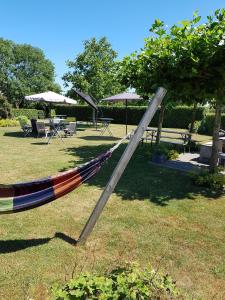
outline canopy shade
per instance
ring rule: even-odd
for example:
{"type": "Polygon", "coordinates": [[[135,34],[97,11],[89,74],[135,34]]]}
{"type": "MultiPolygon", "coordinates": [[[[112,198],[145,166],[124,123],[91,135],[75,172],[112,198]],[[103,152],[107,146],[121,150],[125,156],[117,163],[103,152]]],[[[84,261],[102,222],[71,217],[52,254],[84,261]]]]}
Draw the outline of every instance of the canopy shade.
{"type": "Polygon", "coordinates": [[[125,92],[123,93],[117,94],[113,96],[112,96],[102,99],[102,101],[117,102],[118,101],[133,101],[142,100],[143,98],[137,94],[129,92],[125,92]]]}
{"type": "Polygon", "coordinates": [[[78,96],[93,108],[94,108],[97,112],[98,108],[91,97],[90,96],[85,94],[81,91],[73,88],[73,89],[78,96]]]}
{"type": "Polygon", "coordinates": [[[47,92],[42,93],[26,96],[25,95],[25,99],[29,101],[38,101],[43,102],[58,103],[75,104],[77,104],[77,101],[70,98],[64,96],[51,91],[49,91],[47,92]]]}
{"type": "Polygon", "coordinates": [[[102,99],[102,101],[113,102],[118,102],[122,101],[125,102],[126,108],[125,120],[126,124],[126,134],[127,134],[128,116],[128,110],[127,106],[128,102],[132,101],[136,101],[144,99],[142,98],[137,94],[129,92],[122,92],[124,93],[117,94],[113,96],[112,96],[102,99]]]}

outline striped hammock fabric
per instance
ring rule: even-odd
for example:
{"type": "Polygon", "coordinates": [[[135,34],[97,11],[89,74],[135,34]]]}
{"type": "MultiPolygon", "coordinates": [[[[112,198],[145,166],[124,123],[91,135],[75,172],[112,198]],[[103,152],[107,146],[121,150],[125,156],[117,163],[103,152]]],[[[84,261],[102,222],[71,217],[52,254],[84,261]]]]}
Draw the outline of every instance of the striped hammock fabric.
{"type": "Polygon", "coordinates": [[[113,151],[117,146],[112,148],[106,152],[100,155],[96,158],[78,167],[65,172],[63,172],[55,176],[48,177],[33,181],[8,185],[0,185],[0,213],[12,213],[22,211],[36,207],[45,204],[54,200],[72,191],[85,182],[93,176],[98,172],[105,161],[111,156],[113,151]]]}

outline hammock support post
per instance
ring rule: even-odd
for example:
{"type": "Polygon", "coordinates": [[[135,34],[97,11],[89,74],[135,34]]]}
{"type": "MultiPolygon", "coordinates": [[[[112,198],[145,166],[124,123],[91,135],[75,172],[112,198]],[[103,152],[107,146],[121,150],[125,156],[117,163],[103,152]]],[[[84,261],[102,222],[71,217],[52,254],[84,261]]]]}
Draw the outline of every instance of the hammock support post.
{"type": "Polygon", "coordinates": [[[139,142],[157,110],[158,107],[161,103],[166,93],[166,89],[160,87],[157,91],[151,102],[150,102],[148,107],[138,126],[135,131],[126,148],[118,163],[113,172],[107,184],[98,201],[87,222],[81,233],[77,243],[84,243],[92,231],[97,221],[100,216],[103,209],[114,190],[117,184],[125,169],[131,158],[139,143],[139,142]]]}

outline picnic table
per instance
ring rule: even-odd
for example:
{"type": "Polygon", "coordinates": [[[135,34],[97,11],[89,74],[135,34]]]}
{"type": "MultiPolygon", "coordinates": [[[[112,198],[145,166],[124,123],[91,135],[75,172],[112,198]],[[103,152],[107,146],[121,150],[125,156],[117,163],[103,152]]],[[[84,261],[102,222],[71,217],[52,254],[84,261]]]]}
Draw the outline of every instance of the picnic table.
{"type": "MultiPolygon", "coordinates": [[[[165,143],[169,143],[183,146],[184,152],[187,145],[189,148],[189,153],[190,151],[190,143],[192,134],[188,132],[172,130],[162,129],[161,132],[161,137],[160,141],[164,142],[165,143]],[[165,133],[166,133],[166,135],[162,135],[165,133]]],[[[142,138],[142,144],[145,140],[147,143],[148,139],[151,143],[151,146],[154,140],[155,142],[157,135],[158,129],[156,128],[147,127],[145,137],[142,138]]]]}

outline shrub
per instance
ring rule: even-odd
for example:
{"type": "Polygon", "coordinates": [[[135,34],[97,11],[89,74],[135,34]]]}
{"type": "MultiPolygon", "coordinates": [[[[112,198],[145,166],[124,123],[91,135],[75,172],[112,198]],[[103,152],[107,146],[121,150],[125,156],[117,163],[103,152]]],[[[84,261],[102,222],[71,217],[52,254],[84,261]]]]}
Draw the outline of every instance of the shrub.
{"type": "Polygon", "coordinates": [[[24,126],[28,124],[29,122],[29,118],[28,120],[27,116],[19,116],[15,119],[18,120],[21,126],[24,126]]]}
{"type": "MultiPolygon", "coordinates": [[[[199,128],[198,133],[203,134],[212,135],[213,133],[213,127],[214,123],[215,113],[207,113],[203,119],[202,118],[201,124],[199,128]]],[[[221,116],[221,129],[225,129],[225,115],[224,112],[221,116]]]]}
{"type": "Polygon", "coordinates": [[[209,113],[207,114],[206,114],[204,118],[203,118],[199,127],[198,133],[203,134],[205,134],[212,135],[213,131],[214,118],[215,114],[213,113],[209,113]]]}
{"type": "MultiPolygon", "coordinates": [[[[199,130],[199,129],[201,126],[202,121],[195,121],[194,124],[193,129],[193,133],[197,133],[199,130]]],[[[191,127],[191,123],[189,123],[188,127],[189,131],[191,127]]]]}
{"type": "Polygon", "coordinates": [[[51,109],[50,112],[50,117],[53,118],[57,115],[56,114],[55,109],[51,109]]]}
{"type": "Polygon", "coordinates": [[[14,118],[16,118],[20,116],[25,116],[29,119],[33,119],[31,118],[38,119],[42,119],[46,116],[44,116],[44,111],[40,110],[32,109],[12,109],[12,114],[14,118]]]}
{"type": "MultiPolygon", "coordinates": [[[[178,106],[170,109],[165,112],[163,127],[178,128],[182,128],[187,129],[192,117],[192,112],[193,108],[186,106],[178,106]]],[[[84,105],[69,106],[63,105],[58,105],[54,107],[57,114],[67,115],[69,117],[75,117],[81,121],[89,121],[92,117],[92,109],[90,106],[84,105]]],[[[104,117],[110,117],[114,119],[113,123],[120,124],[125,124],[125,118],[126,110],[125,106],[119,106],[109,105],[107,106],[99,106],[99,110],[103,112],[104,117]]],[[[146,106],[128,106],[128,124],[133,125],[137,125],[140,121],[144,114],[146,110],[146,106]]],[[[198,107],[196,113],[196,120],[201,121],[204,116],[204,107],[198,107]]],[[[155,115],[151,123],[151,126],[157,126],[158,122],[159,114],[159,110],[155,115]]]]}
{"type": "Polygon", "coordinates": [[[158,144],[160,145],[156,145],[152,146],[152,147],[150,151],[150,156],[151,158],[153,153],[159,155],[164,155],[167,160],[170,160],[177,159],[179,155],[178,151],[174,150],[172,145],[170,145],[163,143],[158,144]]]}
{"type": "Polygon", "coordinates": [[[38,112],[38,119],[44,119],[45,117],[45,112],[42,110],[37,110],[38,112]]]}
{"type": "Polygon", "coordinates": [[[215,173],[209,173],[209,170],[202,170],[199,174],[195,173],[191,174],[191,176],[195,185],[209,188],[213,191],[223,191],[225,183],[225,176],[218,171],[215,173]]]}
{"type": "Polygon", "coordinates": [[[76,122],[76,118],[74,117],[67,117],[66,121],[69,122],[76,122]]]}
{"type": "MultiPolygon", "coordinates": [[[[165,111],[165,115],[163,123],[163,127],[172,128],[179,128],[188,129],[188,126],[191,121],[193,110],[193,108],[188,106],[177,106],[165,111]]],[[[198,107],[196,111],[196,115],[195,119],[196,121],[200,121],[204,118],[205,112],[205,108],[203,107],[198,107]]]]}
{"type": "Polygon", "coordinates": [[[113,300],[122,299],[178,299],[180,293],[172,279],[167,275],[162,275],[151,269],[141,270],[139,266],[134,264],[123,267],[119,267],[104,276],[92,274],[83,274],[71,280],[62,288],[53,288],[53,300],[74,299],[115,299],[113,300]]]}
{"type": "Polygon", "coordinates": [[[173,149],[172,149],[168,151],[167,158],[169,160],[176,160],[179,156],[179,155],[178,151],[177,151],[173,149]]]}
{"type": "Polygon", "coordinates": [[[17,120],[13,119],[0,119],[0,127],[12,127],[19,126],[19,122],[17,120]]]}
{"type": "Polygon", "coordinates": [[[12,109],[11,105],[7,100],[7,98],[0,93],[0,120],[1,118],[5,119],[10,118],[12,115],[12,109]]]}

